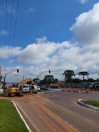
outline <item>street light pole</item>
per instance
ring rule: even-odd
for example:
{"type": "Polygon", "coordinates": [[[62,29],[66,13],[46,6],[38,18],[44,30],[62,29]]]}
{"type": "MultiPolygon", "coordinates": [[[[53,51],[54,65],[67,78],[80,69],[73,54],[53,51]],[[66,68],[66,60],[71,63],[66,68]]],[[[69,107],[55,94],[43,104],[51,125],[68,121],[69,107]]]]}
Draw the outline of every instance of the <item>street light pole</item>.
{"type": "Polygon", "coordinates": [[[24,79],[24,72],[23,74],[23,81],[24,79]]]}
{"type": "MultiPolygon", "coordinates": [[[[4,87],[5,85],[6,76],[15,71],[16,71],[15,69],[14,71],[12,71],[9,73],[5,73],[4,80],[4,87]]],[[[19,70],[19,69],[17,69],[17,72],[18,74],[19,70]]]]}
{"type": "Polygon", "coordinates": [[[38,75],[37,77],[37,79],[39,75],[40,76],[42,73],[47,72],[51,73],[50,69],[49,71],[44,71],[38,75]]]}

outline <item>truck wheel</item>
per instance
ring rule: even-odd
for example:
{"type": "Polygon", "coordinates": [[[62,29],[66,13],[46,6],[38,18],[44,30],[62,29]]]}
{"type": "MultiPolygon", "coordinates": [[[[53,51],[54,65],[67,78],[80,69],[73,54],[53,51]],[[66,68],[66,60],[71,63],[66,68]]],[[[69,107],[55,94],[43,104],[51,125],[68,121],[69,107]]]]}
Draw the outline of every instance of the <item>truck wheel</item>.
{"type": "Polygon", "coordinates": [[[23,95],[23,93],[20,93],[21,98],[23,95]]]}
{"type": "Polygon", "coordinates": [[[7,93],[5,93],[4,96],[7,97],[10,95],[7,93]]]}
{"type": "Polygon", "coordinates": [[[10,94],[10,97],[14,97],[16,95],[14,94],[10,94]]]}
{"type": "Polygon", "coordinates": [[[34,92],[34,94],[37,94],[37,92],[34,92]]]}

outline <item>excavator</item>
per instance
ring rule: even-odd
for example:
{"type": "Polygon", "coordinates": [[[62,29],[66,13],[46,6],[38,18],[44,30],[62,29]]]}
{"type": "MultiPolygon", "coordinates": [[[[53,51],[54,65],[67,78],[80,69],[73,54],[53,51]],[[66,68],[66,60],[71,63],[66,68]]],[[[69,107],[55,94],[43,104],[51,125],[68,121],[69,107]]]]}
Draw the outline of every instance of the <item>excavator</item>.
{"type": "Polygon", "coordinates": [[[37,93],[38,87],[37,86],[31,78],[28,79],[30,80],[24,80],[20,82],[19,81],[18,88],[19,88],[23,91],[27,90],[26,91],[33,93],[37,93]],[[29,85],[24,85],[22,88],[21,85],[25,84],[23,83],[28,83],[26,82],[31,82],[32,84],[33,85],[29,87],[29,85]],[[24,86],[27,86],[27,88],[25,88],[25,90],[22,90],[24,86]]]}
{"type": "Polygon", "coordinates": [[[20,90],[20,86],[23,84],[28,82],[32,82],[33,85],[32,86],[30,89],[31,94],[33,92],[37,93],[37,87],[33,80],[30,78],[28,79],[30,80],[25,80],[21,81],[18,83],[18,87],[17,88],[15,87],[8,87],[5,91],[4,96],[8,97],[6,96],[14,97],[15,95],[19,96],[23,96],[22,90],[20,90]]]}

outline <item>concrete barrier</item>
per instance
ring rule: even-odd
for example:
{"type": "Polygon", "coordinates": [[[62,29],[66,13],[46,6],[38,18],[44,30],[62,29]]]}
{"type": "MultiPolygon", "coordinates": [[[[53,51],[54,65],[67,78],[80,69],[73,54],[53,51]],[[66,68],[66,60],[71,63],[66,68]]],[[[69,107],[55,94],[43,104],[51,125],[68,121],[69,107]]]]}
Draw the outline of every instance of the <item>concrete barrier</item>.
{"type": "Polygon", "coordinates": [[[3,93],[3,89],[0,89],[0,95],[4,94],[3,93]]]}

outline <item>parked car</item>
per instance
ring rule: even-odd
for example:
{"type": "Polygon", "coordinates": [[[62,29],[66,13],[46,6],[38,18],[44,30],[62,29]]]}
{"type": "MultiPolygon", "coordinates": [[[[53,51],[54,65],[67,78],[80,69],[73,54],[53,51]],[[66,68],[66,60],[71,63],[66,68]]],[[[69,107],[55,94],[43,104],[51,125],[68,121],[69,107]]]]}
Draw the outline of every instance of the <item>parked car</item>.
{"type": "Polygon", "coordinates": [[[49,90],[47,89],[49,88],[45,87],[40,86],[40,89],[43,90],[49,90]]]}
{"type": "Polygon", "coordinates": [[[39,86],[42,91],[43,89],[43,87],[41,86],[39,86]]]}
{"type": "Polygon", "coordinates": [[[38,91],[40,91],[40,86],[36,86],[38,87],[38,91]]]}
{"type": "Polygon", "coordinates": [[[48,88],[47,87],[43,87],[43,90],[48,90],[48,88]]]}

